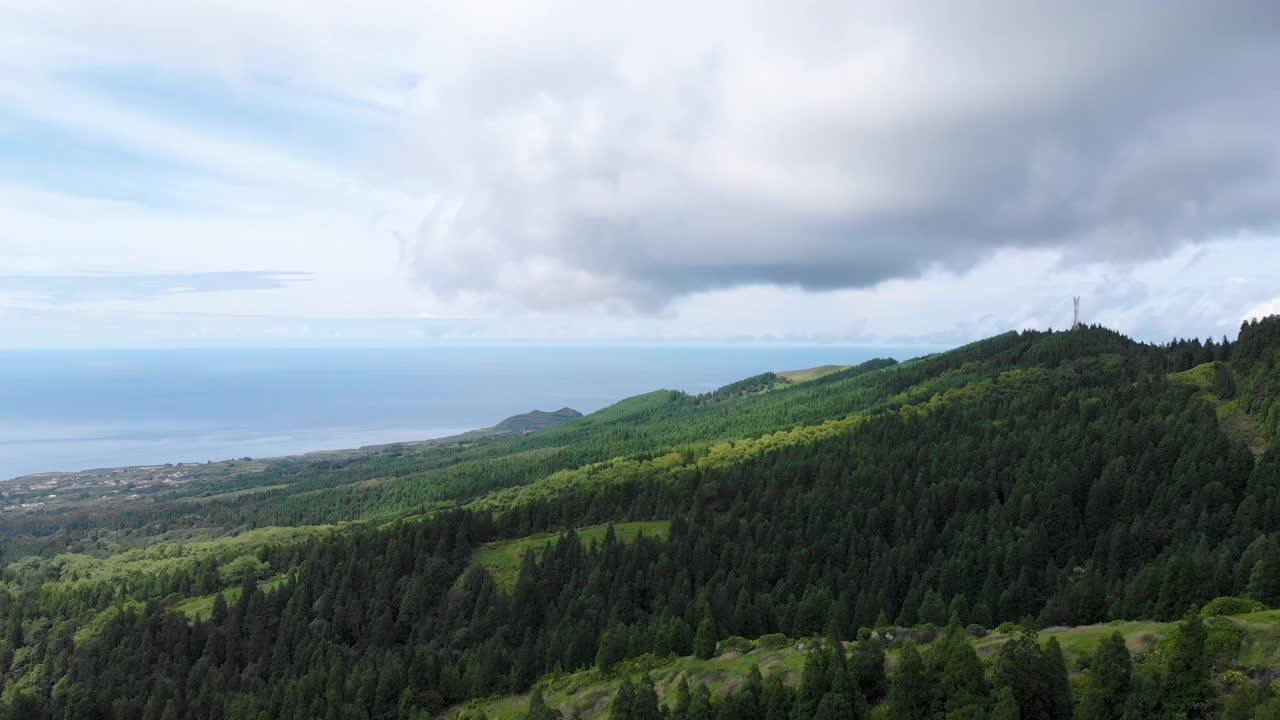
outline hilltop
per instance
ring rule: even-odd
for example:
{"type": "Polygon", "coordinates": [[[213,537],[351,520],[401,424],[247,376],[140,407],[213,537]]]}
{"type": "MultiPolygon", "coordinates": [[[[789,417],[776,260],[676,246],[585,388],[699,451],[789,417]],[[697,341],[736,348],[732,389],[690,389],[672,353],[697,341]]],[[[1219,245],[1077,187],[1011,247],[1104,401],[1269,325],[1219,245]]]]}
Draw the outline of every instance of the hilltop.
{"type": "Polygon", "coordinates": [[[582,413],[567,406],[558,410],[550,412],[536,410],[506,418],[495,426],[495,430],[524,433],[552,428],[571,420],[582,417],[582,413]]]}

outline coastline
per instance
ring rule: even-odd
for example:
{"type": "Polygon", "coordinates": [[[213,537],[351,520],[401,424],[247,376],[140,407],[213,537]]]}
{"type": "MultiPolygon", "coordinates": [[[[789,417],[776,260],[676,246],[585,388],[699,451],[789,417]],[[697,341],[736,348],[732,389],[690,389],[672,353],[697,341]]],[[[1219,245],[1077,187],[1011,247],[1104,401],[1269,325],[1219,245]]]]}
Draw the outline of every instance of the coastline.
{"type": "Polygon", "coordinates": [[[274,465],[289,463],[321,462],[365,457],[402,448],[421,450],[433,447],[518,435],[553,427],[583,415],[577,411],[567,407],[551,412],[536,410],[509,417],[494,425],[431,438],[369,444],[348,448],[325,449],[256,458],[245,456],[214,461],[131,465],[93,468],[76,471],[51,471],[31,473],[0,481],[0,516],[47,511],[56,507],[121,501],[130,502],[178,491],[195,483],[201,487],[247,474],[260,473],[274,465]]]}

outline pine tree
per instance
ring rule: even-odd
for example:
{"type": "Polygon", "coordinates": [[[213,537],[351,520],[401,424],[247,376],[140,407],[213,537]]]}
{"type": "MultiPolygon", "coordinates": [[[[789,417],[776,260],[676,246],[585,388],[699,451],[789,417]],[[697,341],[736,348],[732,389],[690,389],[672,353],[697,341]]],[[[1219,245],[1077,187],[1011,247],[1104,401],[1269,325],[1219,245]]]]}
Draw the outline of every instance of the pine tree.
{"type": "Polygon", "coordinates": [[[954,624],[962,626],[967,623],[970,613],[970,609],[968,601],[964,594],[957,594],[952,599],[948,608],[948,615],[947,620],[948,624],[954,624]]]}
{"type": "Polygon", "coordinates": [[[1007,688],[1016,702],[1021,718],[1034,718],[1038,720],[1068,720],[1073,715],[1073,702],[1065,660],[1055,637],[1042,649],[1034,632],[1025,631],[1001,646],[995,662],[995,679],[997,687],[1007,688]]]}
{"type": "Polygon", "coordinates": [[[711,720],[713,709],[713,705],[709,690],[705,685],[699,684],[693,689],[689,707],[687,714],[684,720],[711,720]]]}
{"type": "Polygon", "coordinates": [[[874,705],[887,695],[888,689],[888,681],[885,670],[885,655],[883,644],[877,639],[867,639],[858,643],[853,652],[851,666],[859,689],[867,702],[874,705]]]}
{"type": "Polygon", "coordinates": [[[671,720],[686,720],[689,713],[692,698],[689,685],[686,677],[682,674],[676,690],[676,701],[674,706],[671,710],[671,720]]]}
{"type": "Polygon", "coordinates": [[[1043,669],[1046,681],[1046,694],[1049,701],[1049,719],[1054,720],[1071,720],[1074,713],[1074,698],[1071,690],[1068,670],[1063,652],[1056,637],[1051,637],[1045,647],[1043,657],[1043,669]]]}
{"type": "Polygon", "coordinates": [[[635,697],[636,691],[628,675],[621,682],[610,707],[609,720],[637,720],[634,716],[635,697]]]}
{"type": "Polygon", "coordinates": [[[1138,673],[1133,676],[1132,683],[1132,688],[1125,703],[1122,715],[1123,720],[1147,720],[1151,718],[1162,718],[1166,716],[1163,700],[1163,678],[1157,673],[1138,673]]]}
{"type": "Polygon", "coordinates": [[[822,697],[813,716],[813,720],[854,720],[853,711],[847,696],[834,692],[827,692],[822,697]]]}
{"type": "Polygon", "coordinates": [[[829,672],[829,657],[821,644],[815,644],[806,655],[797,692],[797,698],[791,716],[797,720],[813,717],[825,693],[831,689],[831,678],[829,672]]]}
{"type": "Polygon", "coordinates": [[[713,621],[708,615],[700,622],[693,644],[693,650],[696,657],[703,659],[709,659],[715,656],[718,639],[713,621]]]}
{"type": "Polygon", "coordinates": [[[746,713],[748,720],[763,720],[765,695],[764,681],[758,665],[753,663],[748,674],[747,683],[742,694],[746,702],[747,708],[746,713]]]}
{"type": "Polygon", "coordinates": [[[533,689],[530,694],[530,699],[525,717],[525,720],[561,720],[562,716],[558,710],[547,705],[543,693],[542,688],[539,686],[533,689]]]}
{"type": "Polygon", "coordinates": [[[212,614],[212,619],[214,624],[219,626],[226,622],[228,611],[228,607],[222,592],[218,592],[215,596],[213,603],[212,614]]]}
{"type": "Polygon", "coordinates": [[[725,697],[716,704],[714,715],[715,720],[749,720],[744,710],[741,695],[735,693],[725,697]]]}
{"type": "Polygon", "coordinates": [[[1250,720],[1256,702],[1255,693],[1246,685],[1235,688],[1227,697],[1225,701],[1221,720],[1250,720]]]}
{"type": "Polygon", "coordinates": [[[931,650],[927,665],[930,686],[934,691],[934,715],[944,714],[948,717],[960,718],[981,717],[988,700],[988,689],[979,658],[959,627],[953,624],[948,629],[945,635],[931,650]]]}
{"type": "Polygon", "coordinates": [[[1162,691],[1165,706],[1170,713],[1193,716],[1204,711],[1204,706],[1213,698],[1213,690],[1210,680],[1209,662],[1205,650],[1207,631],[1197,609],[1191,608],[1179,625],[1167,660],[1162,691]]]}
{"type": "Polygon", "coordinates": [[[1231,365],[1228,363],[1220,363],[1215,370],[1215,393],[1221,401],[1227,401],[1235,398],[1237,390],[1236,384],[1234,379],[1231,365]]]}
{"type": "Polygon", "coordinates": [[[1095,718],[1099,720],[1119,720],[1123,713],[1124,706],[1130,692],[1132,679],[1132,660],[1123,637],[1118,631],[1100,643],[1089,666],[1088,684],[1080,700],[1077,716],[1081,718],[1095,718]]]}
{"type": "Polygon", "coordinates": [[[929,716],[932,692],[927,680],[924,661],[913,643],[906,643],[901,652],[897,672],[895,673],[889,697],[888,717],[892,720],[923,720],[929,716]]]}
{"type": "Polygon", "coordinates": [[[1262,548],[1263,555],[1253,566],[1249,577],[1246,594],[1270,606],[1280,604],[1280,543],[1276,543],[1273,539],[1269,538],[1262,548]]]}
{"type": "Polygon", "coordinates": [[[792,702],[791,693],[782,681],[778,674],[773,674],[765,681],[764,692],[764,720],[787,720],[789,716],[792,702]]]}
{"type": "Polygon", "coordinates": [[[397,711],[397,720],[429,720],[429,714],[426,709],[419,708],[415,694],[411,688],[407,687],[401,693],[398,704],[397,711]]]}
{"type": "Polygon", "coordinates": [[[600,670],[607,673],[620,661],[625,658],[628,652],[628,635],[626,626],[612,626],[601,635],[599,647],[596,657],[596,663],[600,670]]]}
{"type": "Polygon", "coordinates": [[[664,720],[659,703],[655,686],[651,677],[646,672],[634,687],[633,703],[631,710],[630,720],[664,720]]]}
{"type": "Polygon", "coordinates": [[[940,594],[935,590],[929,590],[925,594],[917,614],[917,621],[922,624],[931,624],[941,626],[947,622],[947,608],[940,594]]]}
{"type": "MultiPolygon", "coordinates": [[[[1021,713],[1016,700],[1009,687],[999,687],[992,694],[988,720],[1021,720],[1021,713]]],[[[1093,720],[1090,718],[1083,718],[1080,720],[1093,720]]]]}
{"type": "Polygon", "coordinates": [[[692,644],[691,639],[692,633],[687,623],[681,618],[665,613],[658,622],[653,639],[653,652],[658,656],[673,655],[686,655],[691,653],[692,644]]]}

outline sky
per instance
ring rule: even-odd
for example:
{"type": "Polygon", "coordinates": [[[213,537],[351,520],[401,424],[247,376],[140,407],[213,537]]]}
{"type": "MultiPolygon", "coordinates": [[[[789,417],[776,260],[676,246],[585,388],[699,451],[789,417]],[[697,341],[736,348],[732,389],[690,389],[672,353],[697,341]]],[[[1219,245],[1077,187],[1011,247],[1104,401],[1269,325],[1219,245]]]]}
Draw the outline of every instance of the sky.
{"type": "Polygon", "coordinates": [[[0,347],[379,346],[482,343],[959,343],[1011,329],[1069,327],[1072,296],[1082,296],[1082,317],[1144,340],[1234,335],[1242,319],[1280,311],[1280,5],[1270,2],[902,2],[586,2],[215,0],[84,2],[0,0],[0,347]]]}

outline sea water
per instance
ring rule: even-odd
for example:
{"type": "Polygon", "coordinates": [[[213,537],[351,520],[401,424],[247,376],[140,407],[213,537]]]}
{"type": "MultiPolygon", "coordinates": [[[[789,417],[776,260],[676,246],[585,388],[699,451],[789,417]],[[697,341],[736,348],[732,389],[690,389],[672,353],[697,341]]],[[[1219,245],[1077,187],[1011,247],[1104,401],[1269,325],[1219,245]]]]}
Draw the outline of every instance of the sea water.
{"type": "Polygon", "coordinates": [[[624,398],[661,388],[700,393],[757,373],[835,364],[855,364],[874,357],[910,358],[942,349],[934,347],[825,346],[609,347],[522,346],[391,349],[127,350],[0,351],[0,480],[30,473],[171,462],[199,462],[237,457],[263,457],[444,436],[491,425],[508,416],[535,409],[552,410],[567,406],[587,414],[624,398]]]}

